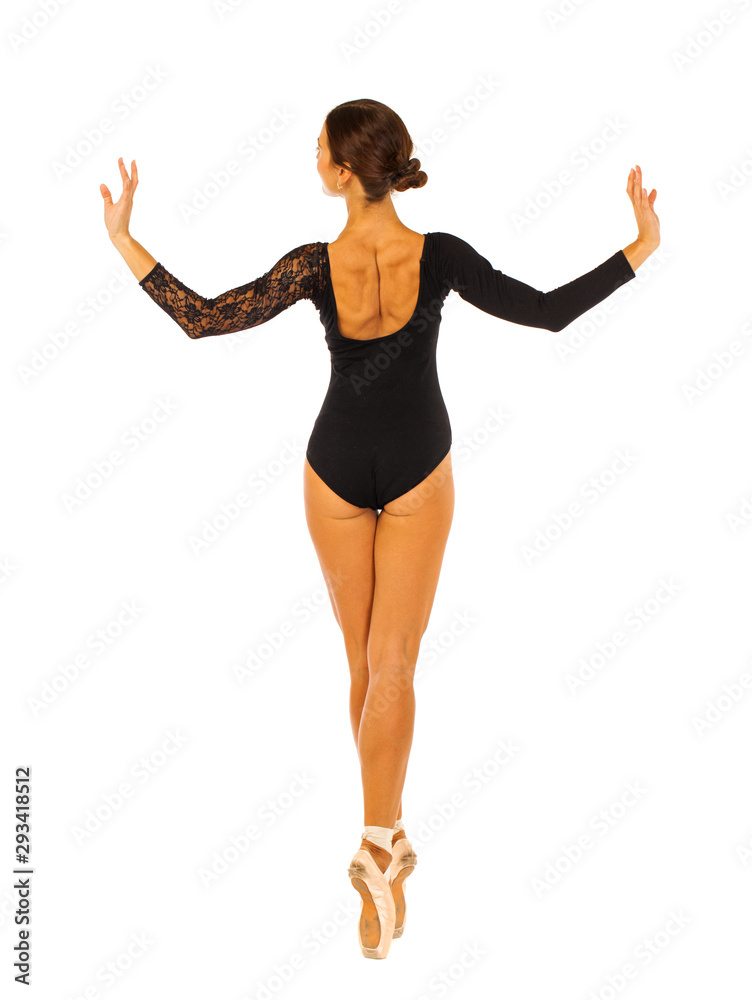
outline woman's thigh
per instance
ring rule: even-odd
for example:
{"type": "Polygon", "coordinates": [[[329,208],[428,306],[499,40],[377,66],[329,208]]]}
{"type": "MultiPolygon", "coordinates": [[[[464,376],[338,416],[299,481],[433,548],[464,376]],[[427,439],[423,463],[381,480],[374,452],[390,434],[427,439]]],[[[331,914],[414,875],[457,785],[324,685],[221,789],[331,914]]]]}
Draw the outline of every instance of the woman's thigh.
{"type": "Polygon", "coordinates": [[[428,625],[453,516],[455,496],[450,452],[430,475],[414,488],[385,506],[376,523],[373,547],[374,583],[368,640],[368,664],[372,672],[388,667],[407,669],[411,677],[417,658],[421,639],[428,625]]]}
{"type": "Polygon", "coordinates": [[[374,589],[374,538],[378,515],[373,508],[358,507],[339,497],[317,474],[306,459],[304,463],[304,500],[307,525],[325,580],[336,619],[343,633],[346,650],[351,669],[367,669],[366,651],[374,589]]]}

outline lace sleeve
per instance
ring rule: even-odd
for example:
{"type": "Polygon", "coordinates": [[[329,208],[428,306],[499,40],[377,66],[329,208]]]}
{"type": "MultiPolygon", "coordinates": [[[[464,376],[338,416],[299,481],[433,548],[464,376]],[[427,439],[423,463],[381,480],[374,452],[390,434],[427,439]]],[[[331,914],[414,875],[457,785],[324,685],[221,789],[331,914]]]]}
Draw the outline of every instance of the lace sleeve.
{"type": "Polygon", "coordinates": [[[238,332],[266,322],[301,299],[309,299],[319,308],[322,275],[321,258],[322,243],[309,243],[289,251],[261,277],[211,298],[206,298],[194,292],[168,271],[158,262],[138,284],[184,331],[191,339],[238,332]]]}
{"type": "Polygon", "coordinates": [[[519,324],[559,332],[576,318],[610,295],[623,284],[635,277],[635,273],[621,249],[590,271],[550,291],[539,290],[494,268],[490,262],[465,241],[451,234],[443,233],[440,247],[442,272],[450,288],[457,291],[462,298],[491,315],[519,324]]]}

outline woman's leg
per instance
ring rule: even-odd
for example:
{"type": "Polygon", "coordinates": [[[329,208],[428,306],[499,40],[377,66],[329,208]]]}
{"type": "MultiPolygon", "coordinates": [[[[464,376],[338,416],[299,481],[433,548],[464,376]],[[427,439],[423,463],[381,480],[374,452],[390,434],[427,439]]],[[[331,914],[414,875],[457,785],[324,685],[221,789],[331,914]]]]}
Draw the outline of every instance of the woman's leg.
{"type": "MultiPolygon", "coordinates": [[[[387,505],[379,516],[372,508],[358,507],[347,502],[330,489],[305,460],[304,465],[304,503],[307,523],[327,587],[335,617],[342,631],[350,672],[350,713],[351,727],[360,759],[360,735],[364,705],[368,693],[370,677],[368,652],[375,579],[374,553],[377,524],[388,520],[387,513],[394,519],[423,514],[416,523],[416,540],[427,529],[435,559],[437,544],[441,550],[428,605],[424,610],[418,645],[427,625],[453,509],[454,498],[450,456],[447,456],[436,470],[418,487],[387,505]],[[447,501],[452,505],[447,523],[447,501]]],[[[383,568],[386,578],[389,574],[390,539],[401,537],[382,532],[385,537],[383,568]]],[[[396,817],[387,825],[392,826],[402,815],[401,791],[404,773],[400,785],[396,817]]]]}
{"type": "Polygon", "coordinates": [[[352,732],[357,750],[362,713],[369,683],[367,647],[374,588],[374,543],[377,515],[375,509],[358,507],[342,499],[316,474],[306,459],[304,465],[304,497],[307,525],[326,583],[335,617],[342,631],[351,679],[349,708],[352,732]]]}
{"type": "Polygon", "coordinates": [[[376,523],[373,551],[375,576],[367,649],[369,683],[361,717],[358,739],[364,797],[364,824],[392,827],[401,813],[400,803],[412,741],[415,710],[413,679],[420,643],[428,624],[453,515],[455,498],[450,453],[421,484],[385,506],[376,523]]]}

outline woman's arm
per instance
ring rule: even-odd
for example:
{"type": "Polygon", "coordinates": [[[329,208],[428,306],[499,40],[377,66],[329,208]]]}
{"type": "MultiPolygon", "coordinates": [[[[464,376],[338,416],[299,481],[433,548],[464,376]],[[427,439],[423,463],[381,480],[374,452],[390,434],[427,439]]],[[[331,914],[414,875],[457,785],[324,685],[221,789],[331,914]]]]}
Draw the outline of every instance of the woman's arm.
{"type": "Polygon", "coordinates": [[[465,241],[451,234],[440,233],[439,256],[444,281],[463,298],[489,314],[523,325],[559,332],[575,319],[610,295],[624,283],[634,278],[636,269],[655,251],[660,243],[659,221],[653,207],[657,193],[654,188],[649,196],[642,184],[641,167],[630,170],[626,189],[634,208],[638,229],[637,239],[588,272],[550,291],[545,292],[495,269],[490,262],[465,241]]]}
{"type": "Polygon", "coordinates": [[[625,251],[618,250],[596,267],[568,282],[549,291],[543,291],[496,268],[470,244],[453,234],[441,233],[439,245],[440,265],[444,281],[466,301],[491,315],[518,324],[558,332],[615,291],[623,284],[636,278],[625,251]]]}
{"type": "Polygon", "coordinates": [[[265,323],[304,297],[318,303],[321,273],[321,243],[311,243],[297,247],[284,255],[266,273],[255,279],[210,299],[195,292],[157,262],[139,282],[142,288],[192,339],[238,332],[265,323]]]}
{"type": "Polygon", "coordinates": [[[118,234],[110,237],[112,243],[120,253],[139,283],[143,280],[157,264],[157,260],[138,242],[128,232],[124,234],[118,234]]]}
{"type": "Polygon", "coordinates": [[[123,187],[122,195],[115,204],[106,185],[100,184],[100,192],[104,200],[104,217],[110,240],[120,253],[142,288],[192,339],[240,331],[264,323],[303,297],[318,304],[322,277],[321,243],[304,244],[287,253],[263,276],[212,298],[207,298],[194,292],[168,271],[128,232],[134,193],[138,183],[138,172],[134,159],[130,178],[120,157],[118,161],[123,187]]]}

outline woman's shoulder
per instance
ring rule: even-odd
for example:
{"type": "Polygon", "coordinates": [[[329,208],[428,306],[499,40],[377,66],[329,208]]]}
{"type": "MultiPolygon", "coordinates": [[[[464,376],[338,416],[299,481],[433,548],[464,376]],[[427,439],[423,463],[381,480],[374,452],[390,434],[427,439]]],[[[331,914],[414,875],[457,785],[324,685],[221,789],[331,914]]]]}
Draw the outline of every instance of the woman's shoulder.
{"type": "Polygon", "coordinates": [[[472,249],[471,244],[455,234],[443,231],[439,231],[429,234],[437,245],[444,249],[452,251],[463,251],[466,249],[472,249]]]}
{"type": "Polygon", "coordinates": [[[466,265],[477,263],[480,254],[471,243],[456,234],[444,231],[437,231],[428,234],[430,241],[427,252],[433,262],[440,272],[444,274],[460,265],[466,265]]]}

